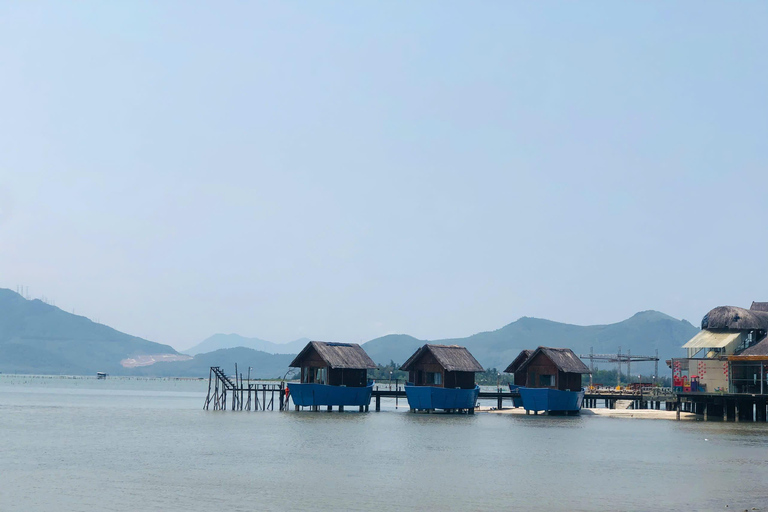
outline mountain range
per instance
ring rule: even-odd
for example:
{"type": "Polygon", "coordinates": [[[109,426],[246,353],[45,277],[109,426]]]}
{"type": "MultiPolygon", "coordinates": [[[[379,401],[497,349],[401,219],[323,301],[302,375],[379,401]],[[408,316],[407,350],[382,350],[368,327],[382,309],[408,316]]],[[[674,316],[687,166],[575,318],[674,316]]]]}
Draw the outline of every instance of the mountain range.
{"type": "MultiPolygon", "coordinates": [[[[99,371],[123,375],[183,376],[205,376],[210,366],[220,366],[231,373],[236,362],[243,375],[252,366],[252,377],[272,378],[284,375],[292,358],[309,340],[304,338],[287,344],[276,344],[257,338],[247,338],[234,334],[215,334],[185,352],[195,358],[181,354],[169,346],[129,335],[37,300],[28,300],[10,290],[0,289],[0,372],[11,373],[68,374],[92,374],[99,371]]],[[[364,343],[363,347],[376,363],[403,363],[417,348],[425,343],[465,345],[484,367],[502,371],[522,349],[540,346],[569,347],[579,354],[615,353],[621,347],[622,353],[653,356],[657,350],[661,360],[660,373],[669,373],[663,360],[684,355],[680,347],[697,333],[698,329],[685,320],[678,320],[657,311],[644,311],[616,324],[581,326],[534,318],[524,317],[497,330],[479,333],[468,337],[427,341],[403,334],[388,335],[364,343]]],[[[638,368],[648,375],[651,367],[638,368]]]]}
{"type": "Polygon", "coordinates": [[[213,335],[192,347],[181,352],[194,356],[197,354],[210,352],[221,349],[241,347],[249,348],[258,351],[274,354],[297,354],[310,340],[307,338],[302,338],[288,343],[282,344],[275,343],[256,338],[250,338],[241,336],[237,334],[219,334],[213,335]]]}
{"type": "MultiPolygon", "coordinates": [[[[680,347],[700,330],[685,320],[678,320],[657,311],[644,311],[618,323],[603,325],[581,326],[556,322],[543,319],[524,317],[497,330],[480,333],[464,338],[425,341],[406,335],[389,335],[369,341],[362,346],[376,363],[385,364],[391,360],[401,364],[420,346],[427,342],[438,344],[455,344],[465,346],[485,368],[496,368],[503,371],[522,349],[534,349],[539,346],[568,347],[578,354],[589,354],[591,348],[595,354],[616,354],[620,347],[625,355],[629,349],[633,355],[655,356],[657,349],[660,360],[659,372],[668,373],[664,362],[667,358],[684,356],[684,352],[680,347]]],[[[642,367],[643,371],[651,373],[650,368],[642,367]]],[[[606,369],[614,369],[606,365],[606,369]]]]}

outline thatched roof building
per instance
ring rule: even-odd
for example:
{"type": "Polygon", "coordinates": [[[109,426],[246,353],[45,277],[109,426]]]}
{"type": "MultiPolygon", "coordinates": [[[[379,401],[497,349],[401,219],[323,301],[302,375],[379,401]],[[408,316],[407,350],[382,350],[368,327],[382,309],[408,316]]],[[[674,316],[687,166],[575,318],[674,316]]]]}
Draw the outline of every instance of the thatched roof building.
{"type": "Polygon", "coordinates": [[[714,330],[743,331],[768,331],[768,311],[755,310],[729,306],[722,306],[713,309],[702,318],[701,329],[714,330]]]}
{"type": "Polygon", "coordinates": [[[519,368],[530,356],[534,351],[527,349],[523,349],[520,353],[504,371],[506,373],[516,373],[519,368]]]}
{"type": "Polygon", "coordinates": [[[333,386],[364,387],[368,384],[367,369],[377,368],[375,364],[359,344],[349,343],[337,343],[310,341],[288,366],[292,367],[301,368],[301,384],[325,384],[333,386]]]}
{"type": "Polygon", "coordinates": [[[438,364],[445,370],[450,371],[480,372],[484,371],[482,366],[471,354],[465,347],[454,345],[444,345],[426,344],[421,347],[399,368],[404,371],[409,371],[413,366],[417,360],[429,353],[433,356],[438,364]]]}
{"type": "Polygon", "coordinates": [[[475,372],[483,372],[483,368],[465,347],[454,345],[444,345],[426,344],[421,347],[402,365],[400,369],[409,372],[409,382],[416,386],[429,386],[453,388],[470,389],[475,388],[475,372]]]}
{"type": "Polygon", "coordinates": [[[753,301],[752,306],[751,304],[750,310],[755,311],[759,311],[768,312],[768,302],[757,302],[753,301]]]}
{"type": "Polygon", "coordinates": [[[328,367],[335,369],[373,369],[377,366],[360,345],[352,343],[337,343],[329,342],[311,341],[305,347],[294,359],[289,366],[292,367],[302,367],[301,363],[311,351],[315,351],[320,358],[325,362],[328,367]]]}
{"type": "MultiPolygon", "coordinates": [[[[590,370],[572,350],[567,348],[553,348],[540,346],[527,357],[517,368],[515,372],[515,384],[533,388],[542,388],[547,387],[562,390],[576,391],[581,389],[581,374],[589,374],[590,370]]],[[[515,360],[519,359],[525,354],[521,353],[515,360]]]]}
{"type": "Polygon", "coordinates": [[[581,360],[570,348],[564,348],[539,347],[519,366],[518,371],[525,371],[528,365],[532,363],[539,354],[544,354],[556,367],[560,371],[570,373],[587,374],[591,373],[590,369],[581,360]]]}

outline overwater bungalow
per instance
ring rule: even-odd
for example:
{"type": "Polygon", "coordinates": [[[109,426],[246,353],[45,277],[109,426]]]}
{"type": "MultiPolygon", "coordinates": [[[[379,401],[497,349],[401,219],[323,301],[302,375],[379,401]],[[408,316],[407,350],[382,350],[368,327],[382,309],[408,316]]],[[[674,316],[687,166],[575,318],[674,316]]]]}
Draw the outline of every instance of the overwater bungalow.
{"type": "Polygon", "coordinates": [[[440,409],[450,412],[466,412],[473,415],[479,392],[479,387],[475,382],[475,372],[482,372],[483,368],[465,347],[454,345],[442,345],[426,344],[420,347],[399,369],[409,372],[409,381],[404,388],[411,411],[423,410],[430,411],[440,409]]]}
{"type": "MultiPolygon", "coordinates": [[[[526,373],[518,371],[519,367],[528,359],[533,352],[533,350],[524,349],[503,372],[513,374],[513,383],[509,386],[511,392],[517,392],[520,386],[525,386],[527,377],[526,373]]],[[[513,403],[514,407],[522,407],[522,398],[514,398],[513,403]]]]}
{"type": "Polygon", "coordinates": [[[330,410],[335,405],[343,412],[345,406],[358,406],[360,411],[367,410],[370,403],[373,382],[368,380],[367,370],[377,367],[360,345],[352,343],[338,343],[310,341],[291,363],[290,367],[301,369],[300,383],[288,383],[289,394],[296,407],[311,407],[315,410],[324,405],[330,410]]]}
{"type": "Polygon", "coordinates": [[[570,348],[540,347],[533,351],[522,351],[506,371],[512,370],[515,375],[515,385],[509,385],[513,392],[515,387],[521,396],[523,406],[527,412],[568,413],[577,413],[581,408],[585,392],[582,386],[582,375],[591,373],[589,369],[570,348]]]}

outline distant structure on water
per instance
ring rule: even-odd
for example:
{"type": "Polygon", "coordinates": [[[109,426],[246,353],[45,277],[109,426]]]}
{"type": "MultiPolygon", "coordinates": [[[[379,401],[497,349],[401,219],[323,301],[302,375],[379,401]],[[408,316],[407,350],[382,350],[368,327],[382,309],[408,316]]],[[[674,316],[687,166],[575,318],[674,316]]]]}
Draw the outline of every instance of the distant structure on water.
{"type": "Polygon", "coordinates": [[[404,387],[411,411],[422,410],[431,411],[437,409],[449,411],[473,413],[479,393],[479,387],[475,382],[475,373],[484,371],[479,363],[465,347],[456,346],[426,344],[420,347],[399,369],[409,372],[409,383],[404,387]]]}
{"type": "Polygon", "coordinates": [[[368,409],[374,382],[368,380],[367,371],[377,366],[360,345],[351,343],[338,343],[310,341],[290,364],[290,367],[299,368],[301,372],[300,383],[288,383],[289,394],[296,407],[311,407],[313,411],[324,405],[330,411],[334,405],[339,411],[343,411],[345,406],[358,406],[361,412],[368,409]]]}
{"type": "Polygon", "coordinates": [[[106,379],[108,375],[107,373],[103,372],[97,372],[96,377],[97,375],[97,379],[106,379]]]}
{"type": "Polygon", "coordinates": [[[523,405],[527,412],[568,413],[577,413],[581,408],[585,393],[581,385],[582,375],[591,373],[589,369],[570,348],[540,347],[535,350],[523,350],[507,368],[505,372],[514,374],[514,384],[510,384],[510,390],[520,392],[520,402],[515,402],[515,406],[523,405]]]}

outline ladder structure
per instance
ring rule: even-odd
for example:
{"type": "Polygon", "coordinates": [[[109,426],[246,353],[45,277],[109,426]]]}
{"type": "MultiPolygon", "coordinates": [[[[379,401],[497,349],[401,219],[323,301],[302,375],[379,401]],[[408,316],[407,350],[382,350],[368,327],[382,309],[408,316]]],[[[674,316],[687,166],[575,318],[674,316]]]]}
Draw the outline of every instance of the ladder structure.
{"type": "Polygon", "coordinates": [[[279,384],[251,383],[250,374],[250,367],[247,381],[237,371],[237,365],[235,365],[235,372],[234,381],[218,366],[210,366],[208,393],[203,408],[205,410],[227,410],[228,402],[228,394],[231,395],[230,409],[234,411],[240,410],[257,411],[275,410],[275,393],[277,395],[280,411],[284,410],[288,407],[285,398],[285,382],[280,382],[279,384]]]}

